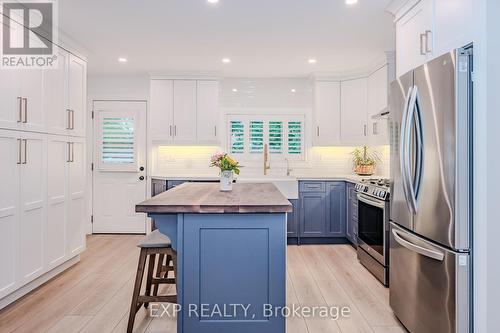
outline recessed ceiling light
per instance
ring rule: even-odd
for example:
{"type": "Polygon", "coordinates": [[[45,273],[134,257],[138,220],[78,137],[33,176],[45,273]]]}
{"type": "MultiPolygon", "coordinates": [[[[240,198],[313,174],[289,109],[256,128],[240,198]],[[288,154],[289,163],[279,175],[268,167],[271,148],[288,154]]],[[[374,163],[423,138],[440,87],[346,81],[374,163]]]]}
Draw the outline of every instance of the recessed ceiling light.
{"type": "Polygon", "coordinates": [[[206,1],[210,4],[216,4],[220,1],[218,0],[208,0],[206,1]]]}
{"type": "Polygon", "coordinates": [[[357,3],[359,1],[357,0],[345,0],[345,3],[348,5],[352,5],[357,3]]]}
{"type": "Polygon", "coordinates": [[[119,57],[118,60],[120,63],[126,63],[128,61],[127,58],[121,57],[119,57]]]}
{"type": "Polygon", "coordinates": [[[293,87],[291,90],[292,93],[295,93],[296,91],[295,87],[294,89],[293,87]]]}
{"type": "Polygon", "coordinates": [[[223,58],[222,61],[224,63],[230,63],[231,61],[231,59],[229,58],[223,58]]]}
{"type": "Polygon", "coordinates": [[[238,92],[238,89],[234,88],[231,90],[234,92],[238,92]]]}
{"type": "Polygon", "coordinates": [[[317,60],[313,58],[309,58],[311,59],[308,59],[308,63],[310,64],[314,64],[318,61],[317,60]]]}

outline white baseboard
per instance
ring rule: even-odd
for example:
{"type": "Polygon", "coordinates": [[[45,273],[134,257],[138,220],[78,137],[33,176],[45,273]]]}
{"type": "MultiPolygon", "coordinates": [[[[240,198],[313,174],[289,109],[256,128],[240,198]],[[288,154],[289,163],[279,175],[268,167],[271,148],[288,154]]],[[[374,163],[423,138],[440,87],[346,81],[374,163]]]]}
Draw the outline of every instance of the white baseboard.
{"type": "Polygon", "coordinates": [[[36,279],[18,289],[0,300],[0,309],[2,309],[8,305],[14,302],[43,284],[77,263],[80,261],[80,255],[79,255],[72,258],[48,272],[42,275],[36,279]]]}

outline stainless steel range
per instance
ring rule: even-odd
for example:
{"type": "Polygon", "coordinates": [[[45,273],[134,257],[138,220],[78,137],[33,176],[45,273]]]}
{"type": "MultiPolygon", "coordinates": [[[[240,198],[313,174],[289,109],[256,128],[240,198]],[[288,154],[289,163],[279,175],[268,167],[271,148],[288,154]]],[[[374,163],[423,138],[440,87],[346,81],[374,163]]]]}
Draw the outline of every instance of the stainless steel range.
{"type": "Polygon", "coordinates": [[[358,199],[358,247],[357,252],[358,260],[379,280],[388,287],[389,281],[389,238],[390,186],[388,179],[364,179],[355,185],[358,199]]]}

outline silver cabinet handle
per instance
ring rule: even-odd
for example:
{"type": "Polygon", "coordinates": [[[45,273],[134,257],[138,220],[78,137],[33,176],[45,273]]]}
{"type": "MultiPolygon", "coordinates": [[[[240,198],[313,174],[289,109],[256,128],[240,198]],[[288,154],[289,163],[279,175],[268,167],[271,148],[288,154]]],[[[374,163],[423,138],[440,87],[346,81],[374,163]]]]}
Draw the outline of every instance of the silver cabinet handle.
{"type": "Polygon", "coordinates": [[[67,122],[66,126],[67,125],[66,129],[71,129],[71,111],[70,109],[66,109],[67,115],[67,122]]]}
{"type": "Polygon", "coordinates": [[[174,127],[174,136],[177,136],[177,128],[175,124],[174,127]]]}
{"type": "Polygon", "coordinates": [[[378,123],[374,122],[372,125],[372,134],[374,135],[378,135],[378,123]]]}
{"type": "Polygon", "coordinates": [[[75,121],[74,120],[74,111],[72,108],[71,113],[71,129],[74,130],[75,121]]]}
{"type": "Polygon", "coordinates": [[[430,42],[432,43],[432,31],[430,30],[426,30],[425,33],[425,39],[426,37],[425,46],[425,53],[431,53],[432,51],[432,47],[429,46],[430,42]]]}
{"type": "Polygon", "coordinates": [[[217,137],[217,126],[214,126],[214,136],[217,137]]]}
{"type": "Polygon", "coordinates": [[[317,126],[317,135],[319,138],[320,134],[320,128],[321,127],[317,126]]]}
{"type": "Polygon", "coordinates": [[[18,159],[17,164],[19,164],[19,166],[22,162],[22,139],[17,139],[18,145],[18,159]]]}
{"type": "Polygon", "coordinates": [[[413,243],[403,238],[400,234],[398,230],[392,228],[392,232],[395,239],[397,243],[411,251],[415,252],[422,255],[439,261],[443,261],[444,259],[444,253],[430,249],[424,247],[413,243]]]}
{"type": "Polygon", "coordinates": [[[74,162],[74,142],[72,142],[71,145],[71,162],[74,162]]]}
{"type": "Polygon", "coordinates": [[[23,98],[24,110],[24,118],[23,123],[27,123],[27,119],[28,105],[28,100],[27,98],[23,98]]]}
{"type": "Polygon", "coordinates": [[[170,125],[169,128],[169,135],[172,136],[172,125],[170,125]]]}
{"type": "Polygon", "coordinates": [[[367,136],[367,126],[365,123],[363,126],[363,132],[364,136],[367,136]]]}
{"type": "Polygon", "coordinates": [[[426,34],[424,33],[425,34],[420,34],[420,54],[422,55],[426,55],[424,43],[424,39],[426,38],[426,34]]]}
{"type": "Polygon", "coordinates": [[[27,139],[23,139],[24,145],[24,162],[23,160],[22,164],[27,164],[27,139]]]}
{"type": "Polygon", "coordinates": [[[18,115],[19,117],[17,121],[19,123],[23,122],[23,99],[22,97],[18,97],[18,101],[19,115],[18,115]]]}

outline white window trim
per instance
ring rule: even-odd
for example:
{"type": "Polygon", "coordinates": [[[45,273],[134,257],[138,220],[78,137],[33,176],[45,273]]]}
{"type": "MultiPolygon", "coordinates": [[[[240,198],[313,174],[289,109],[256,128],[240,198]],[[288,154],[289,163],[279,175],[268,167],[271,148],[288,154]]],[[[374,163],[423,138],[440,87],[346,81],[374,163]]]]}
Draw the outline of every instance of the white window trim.
{"type": "Polygon", "coordinates": [[[270,161],[283,161],[287,159],[291,161],[306,161],[305,132],[305,116],[301,114],[266,115],[264,114],[228,114],[226,124],[227,128],[226,143],[227,150],[229,154],[233,154],[239,161],[258,161],[262,160],[262,152],[256,153],[250,153],[250,127],[249,125],[251,121],[264,121],[264,144],[269,144],[269,121],[278,121],[283,123],[282,142],[282,153],[269,153],[268,156],[270,161]],[[301,154],[289,154],[288,149],[288,122],[292,122],[294,121],[301,122],[301,154]],[[244,153],[231,153],[231,121],[241,121],[244,125],[244,153]]]}

